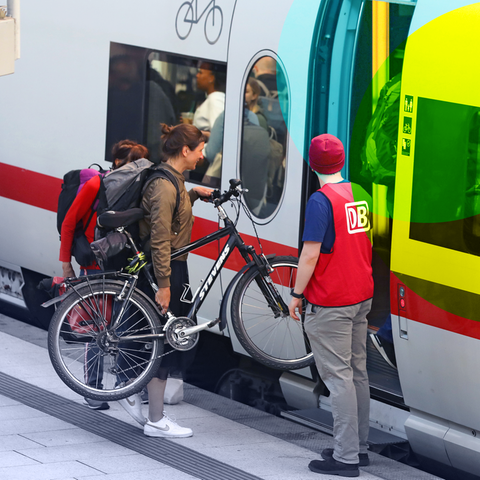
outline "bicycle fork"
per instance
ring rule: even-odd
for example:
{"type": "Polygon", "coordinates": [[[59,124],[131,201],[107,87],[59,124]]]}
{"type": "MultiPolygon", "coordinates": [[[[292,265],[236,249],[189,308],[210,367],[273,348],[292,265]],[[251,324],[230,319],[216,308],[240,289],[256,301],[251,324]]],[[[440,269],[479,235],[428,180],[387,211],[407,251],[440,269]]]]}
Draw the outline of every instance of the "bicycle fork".
{"type": "Polygon", "coordinates": [[[275,270],[269,265],[267,258],[263,255],[261,256],[253,255],[254,260],[258,267],[260,274],[260,276],[255,277],[255,281],[262,292],[275,318],[277,318],[281,315],[289,315],[289,310],[273,281],[270,275],[275,270]]]}

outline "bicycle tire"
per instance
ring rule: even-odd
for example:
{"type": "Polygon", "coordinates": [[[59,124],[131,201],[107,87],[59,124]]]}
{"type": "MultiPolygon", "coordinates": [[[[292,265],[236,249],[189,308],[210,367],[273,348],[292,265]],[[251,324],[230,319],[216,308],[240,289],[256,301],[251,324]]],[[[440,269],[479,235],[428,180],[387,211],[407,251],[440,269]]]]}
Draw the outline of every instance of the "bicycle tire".
{"type": "Polygon", "coordinates": [[[125,398],[141,390],[151,379],[158,370],[164,349],[164,339],[148,340],[144,339],[128,340],[132,335],[157,334],[161,329],[159,317],[147,297],[139,291],[134,291],[129,300],[119,325],[114,331],[110,327],[110,322],[120,310],[120,303],[114,300],[122,292],[124,282],[112,280],[96,280],[77,287],[60,304],[51,320],[48,335],[48,350],[52,364],[56,372],[65,384],[74,391],[82,396],[101,401],[110,401],[125,398]]]}
{"type": "MultiPolygon", "coordinates": [[[[260,278],[261,274],[258,268],[254,267],[245,273],[235,288],[232,299],[232,322],[235,333],[241,345],[255,360],[271,368],[286,371],[295,370],[313,365],[314,361],[309,342],[303,326],[303,320],[299,322],[294,320],[287,314],[278,311],[277,319],[255,280],[260,278]]],[[[297,258],[277,256],[268,262],[275,271],[269,275],[287,306],[291,302],[290,290],[294,286],[298,262],[297,258]]]]}

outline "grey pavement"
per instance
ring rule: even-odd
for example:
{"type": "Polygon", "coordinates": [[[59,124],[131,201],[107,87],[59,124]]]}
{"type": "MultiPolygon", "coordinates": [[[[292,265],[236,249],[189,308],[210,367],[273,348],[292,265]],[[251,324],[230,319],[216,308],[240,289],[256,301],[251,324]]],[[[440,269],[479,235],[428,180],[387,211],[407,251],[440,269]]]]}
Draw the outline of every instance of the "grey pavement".
{"type": "MultiPolygon", "coordinates": [[[[0,480],[56,479],[69,480],[115,480],[156,479],[181,480],[211,477],[201,468],[202,462],[212,465],[212,469],[226,467],[225,479],[306,480],[310,479],[331,480],[340,477],[311,473],[307,467],[309,461],[320,456],[317,452],[331,444],[332,438],[282,419],[271,420],[268,415],[245,406],[186,385],[186,400],[167,409],[182,425],[193,428],[194,437],[182,439],[152,439],[144,436],[141,427],[115,402],[110,402],[110,409],[102,412],[92,411],[82,405],[83,399],[64,385],[51,366],[46,345],[46,332],[27,325],[0,314],[0,372],[5,380],[0,383],[0,480]],[[268,434],[271,422],[284,428],[286,440],[279,434],[268,434]],[[218,411],[225,410],[228,414],[218,415],[213,409],[202,408],[202,402],[209,405],[218,398],[218,411]],[[49,399],[58,403],[58,416],[55,404],[49,408],[45,403],[49,399]],[[32,393],[28,400],[23,391],[32,393]],[[71,421],[68,414],[68,407],[72,411],[71,421]]],[[[372,453],[372,466],[361,470],[360,479],[433,479],[437,478],[372,453]]]]}

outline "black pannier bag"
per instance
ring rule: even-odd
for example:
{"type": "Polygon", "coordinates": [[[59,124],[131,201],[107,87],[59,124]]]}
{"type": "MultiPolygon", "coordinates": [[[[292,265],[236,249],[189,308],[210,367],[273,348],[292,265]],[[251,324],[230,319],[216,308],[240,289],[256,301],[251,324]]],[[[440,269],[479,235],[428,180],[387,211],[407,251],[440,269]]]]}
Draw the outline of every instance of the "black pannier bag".
{"type": "Polygon", "coordinates": [[[94,254],[97,262],[100,268],[105,271],[110,270],[119,270],[125,266],[125,254],[121,255],[128,245],[128,237],[123,233],[113,231],[109,233],[104,237],[91,243],[90,247],[94,254]],[[118,265],[121,261],[122,265],[118,265]]]}

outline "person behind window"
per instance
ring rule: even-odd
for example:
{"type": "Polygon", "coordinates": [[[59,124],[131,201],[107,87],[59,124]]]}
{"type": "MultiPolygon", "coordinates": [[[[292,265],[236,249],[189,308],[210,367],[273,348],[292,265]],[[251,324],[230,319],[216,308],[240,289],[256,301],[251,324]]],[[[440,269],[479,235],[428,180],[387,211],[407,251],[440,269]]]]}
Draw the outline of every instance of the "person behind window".
{"type": "Polygon", "coordinates": [[[207,96],[205,101],[199,106],[195,112],[193,120],[193,125],[200,129],[204,135],[208,138],[215,122],[220,113],[224,111],[225,105],[225,91],[226,77],[224,68],[207,62],[203,62],[198,70],[197,77],[197,89],[205,92],[207,96]]]}
{"type": "Polygon", "coordinates": [[[141,72],[137,59],[130,55],[123,54],[111,58],[110,62],[107,119],[107,130],[106,139],[107,149],[123,138],[130,138],[136,141],[145,141],[151,153],[151,160],[155,163],[159,162],[158,153],[159,146],[158,142],[160,123],[175,123],[175,115],[171,102],[158,83],[151,80],[145,80],[145,72],[141,72]]]}
{"type": "Polygon", "coordinates": [[[241,179],[243,185],[248,191],[245,195],[245,200],[250,210],[258,217],[262,209],[266,204],[267,185],[268,185],[267,179],[271,150],[270,138],[266,130],[257,124],[250,122],[249,117],[250,113],[257,119],[256,115],[245,108],[241,155],[240,170],[241,179]]]}
{"type": "Polygon", "coordinates": [[[264,90],[260,95],[268,96],[274,92],[277,92],[277,86],[276,71],[277,63],[275,59],[268,56],[266,56],[259,59],[255,64],[253,68],[254,73],[256,79],[260,82],[260,87],[264,90]]]}
{"type": "Polygon", "coordinates": [[[261,90],[259,83],[253,77],[249,77],[247,83],[245,91],[245,101],[248,108],[251,112],[255,113],[258,118],[259,125],[269,131],[269,128],[266,116],[264,115],[263,110],[258,103],[258,97],[260,96],[261,90]]]}

